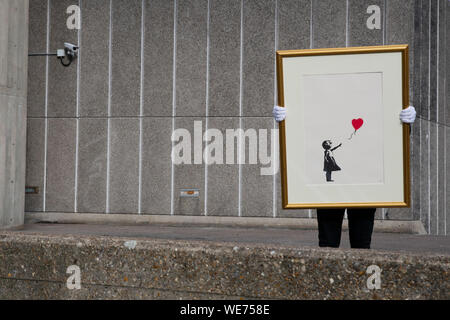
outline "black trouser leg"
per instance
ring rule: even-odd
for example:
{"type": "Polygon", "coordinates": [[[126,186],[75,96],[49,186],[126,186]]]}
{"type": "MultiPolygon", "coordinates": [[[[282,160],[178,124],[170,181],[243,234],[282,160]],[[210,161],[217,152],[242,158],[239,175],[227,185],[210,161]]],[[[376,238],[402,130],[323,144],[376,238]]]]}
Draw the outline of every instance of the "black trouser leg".
{"type": "Polygon", "coordinates": [[[332,172],[330,171],[326,171],[326,179],[327,181],[331,181],[331,176],[332,172]]]}
{"type": "Polygon", "coordinates": [[[342,225],[343,218],[345,209],[317,209],[317,215],[319,234],[319,247],[333,247],[337,248],[340,244],[342,225]]]}
{"type": "Polygon", "coordinates": [[[350,241],[351,248],[359,248],[370,249],[371,240],[373,229],[374,222],[375,208],[370,208],[366,209],[347,209],[349,231],[350,241]]]}

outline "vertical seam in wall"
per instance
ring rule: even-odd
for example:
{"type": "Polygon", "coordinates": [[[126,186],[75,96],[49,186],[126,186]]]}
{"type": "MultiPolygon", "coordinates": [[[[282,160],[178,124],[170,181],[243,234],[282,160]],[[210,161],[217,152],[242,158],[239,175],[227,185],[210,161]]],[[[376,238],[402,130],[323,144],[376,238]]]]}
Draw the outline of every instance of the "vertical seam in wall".
{"type": "MultiPolygon", "coordinates": [[[[386,45],[387,32],[387,0],[384,0],[383,5],[383,25],[382,40],[382,44],[385,45],[386,45]]],[[[381,219],[384,220],[386,219],[386,208],[381,208],[381,219]]]]}
{"type": "Polygon", "coordinates": [[[383,45],[385,45],[387,41],[386,42],[387,36],[387,0],[384,0],[383,17],[383,31],[382,36],[383,34],[383,45]]]}
{"type": "Polygon", "coordinates": [[[428,233],[431,234],[431,224],[430,226],[431,220],[431,177],[430,179],[431,171],[431,149],[430,145],[431,145],[430,125],[430,121],[425,121],[427,122],[428,132],[428,165],[427,163],[428,169],[428,233]]]}
{"type": "MultiPolygon", "coordinates": [[[[408,83],[409,87],[411,90],[411,98],[415,99],[414,98],[415,93],[414,90],[415,77],[416,77],[414,70],[415,70],[414,65],[414,58],[413,58],[412,62],[410,61],[408,66],[410,74],[409,79],[410,83],[408,83]],[[411,66],[411,62],[413,65],[412,69],[411,66]]],[[[413,138],[414,136],[413,127],[414,129],[414,124],[410,124],[410,160],[413,154],[415,154],[415,150],[416,146],[413,138]]],[[[413,24],[413,28],[412,45],[409,46],[410,52],[415,48],[415,42],[416,38],[414,34],[415,29],[414,25],[415,17],[415,4],[413,4],[413,9],[411,13],[409,18],[412,19],[413,24]]],[[[414,173],[416,169],[414,165],[410,165],[410,183],[411,187],[410,190],[410,194],[414,192],[414,173]]],[[[409,210],[410,210],[411,218],[414,219],[414,213],[415,197],[413,193],[410,197],[410,202],[411,204],[409,210]]],[[[417,54],[414,49],[414,56],[417,54]]],[[[387,19],[387,12],[385,18],[387,19]]],[[[410,103],[411,105],[411,99],[409,99],[410,103]]],[[[412,57],[410,54],[410,60],[412,57]]],[[[388,11],[386,7],[386,12],[388,11]]],[[[412,102],[415,104],[415,101],[412,102]]]]}
{"type": "MultiPolygon", "coordinates": [[[[382,23],[383,21],[382,44],[384,45],[386,44],[387,30],[387,0],[384,0],[383,5],[383,18],[382,23]]],[[[386,219],[386,208],[381,208],[381,219],[384,220],[386,219]]]]}
{"type": "MultiPolygon", "coordinates": [[[[274,61],[274,105],[277,105],[277,80],[276,57],[276,52],[278,48],[278,33],[279,29],[278,22],[278,0],[275,0],[275,16],[274,37],[275,39],[274,44],[275,48],[274,61]]],[[[276,194],[277,196],[276,189],[276,173],[275,169],[277,166],[273,164],[274,167],[273,170],[273,217],[276,218],[277,216],[277,199],[276,194]]],[[[272,143],[271,142],[272,154],[272,158],[276,161],[277,143],[276,139],[271,139],[272,143]]],[[[273,119],[273,127],[274,133],[277,128],[275,119],[273,119]]],[[[270,136],[273,137],[273,134],[270,136]]]]}
{"type": "MultiPolygon", "coordinates": [[[[82,50],[80,50],[77,61],[77,82],[76,87],[77,85],[76,94],[76,137],[75,148],[76,146],[75,155],[75,170],[74,201],[74,212],[77,213],[77,205],[78,191],[77,193],[78,185],[78,169],[79,137],[79,111],[80,89],[80,82],[81,56],[82,50]]],[[[82,4],[82,0],[79,0],[79,13],[80,11],[78,30],[77,35],[78,47],[81,48],[81,33],[82,15],[81,10],[82,4]]]]}
{"type": "MultiPolygon", "coordinates": [[[[423,53],[422,47],[420,46],[423,42],[423,29],[424,29],[422,12],[423,2],[418,3],[419,10],[418,17],[419,23],[419,32],[418,39],[417,43],[419,56],[418,60],[419,64],[418,81],[419,86],[418,91],[418,95],[419,97],[418,102],[421,106],[421,110],[423,107],[422,103],[423,97],[423,93],[422,82],[423,78],[422,69],[422,62],[424,58],[423,53]]],[[[422,168],[423,161],[422,157],[423,145],[423,133],[422,127],[424,124],[421,117],[419,120],[419,146],[418,150],[419,158],[419,168],[422,168]]],[[[422,198],[423,198],[421,190],[423,185],[423,181],[421,172],[419,172],[419,182],[418,180],[419,188],[419,219],[424,222],[423,203],[422,198]]]]}
{"type": "MultiPolygon", "coordinates": [[[[45,97],[45,122],[44,145],[44,164],[43,199],[43,212],[47,211],[46,210],[46,191],[47,169],[47,153],[48,119],[48,92],[49,70],[49,56],[46,57],[46,68],[45,97]]],[[[49,52],[50,32],[50,1],[52,0],[47,0],[47,22],[46,47],[46,51],[49,52]]]]}
{"type": "MultiPolygon", "coordinates": [[[[444,205],[444,235],[447,235],[447,200],[448,202],[447,195],[447,131],[448,129],[444,127],[444,182],[445,180],[444,187],[444,199],[446,199],[444,205]]],[[[446,100],[447,94],[447,66],[448,60],[446,54],[444,57],[444,68],[445,72],[444,83],[444,113],[447,109],[447,105],[448,101],[446,100]]],[[[444,31],[444,45],[447,49],[447,30],[446,26],[447,16],[447,11],[445,7],[444,12],[444,19],[445,23],[443,33],[444,31]]],[[[446,113],[443,114],[446,116],[446,113]]]]}
{"type": "MultiPolygon", "coordinates": [[[[175,129],[176,105],[176,63],[177,43],[176,39],[177,27],[177,0],[174,0],[174,20],[173,43],[173,64],[172,99],[172,137],[175,129]]],[[[171,209],[170,214],[174,216],[174,171],[173,154],[171,158],[172,163],[171,168],[171,209]]],[[[172,138],[172,142],[172,151],[173,153],[174,142],[172,138]]]]}
{"type": "Polygon", "coordinates": [[[437,53],[436,60],[437,58],[436,65],[436,96],[436,173],[437,171],[436,178],[436,227],[437,231],[436,234],[439,235],[439,102],[440,104],[439,97],[439,4],[439,0],[437,2],[437,29],[436,40],[437,44],[436,55],[437,53]]]}
{"type": "MultiPolygon", "coordinates": [[[[313,47],[313,6],[314,0],[311,0],[310,3],[310,49],[314,48],[313,47]]],[[[312,218],[312,209],[308,209],[308,218],[312,218]]],[[[281,167],[281,164],[280,165],[281,167]]]]}
{"type": "Polygon", "coordinates": [[[111,111],[112,77],[112,25],[113,27],[112,20],[112,0],[110,0],[110,10],[109,33],[109,45],[108,60],[109,58],[108,65],[108,109],[107,116],[108,114],[107,125],[107,166],[106,189],[106,213],[109,213],[110,210],[109,205],[109,195],[110,173],[110,133],[111,111]]]}
{"type": "Polygon", "coordinates": [[[313,47],[313,6],[314,0],[311,0],[310,3],[310,49],[314,48],[313,47]]]}
{"type": "Polygon", "coordinates": [[[345,42],[345,46],[348,47],[349,43],[349,11],[349,0],[346,0],[346,33],[345,42]]]}
{"type": "Polygon", "coordinates": [[[428,177],[428,233],[431,234],[431,131],[430,127],[431,117],[431,0],[429,0],[429,5],[428,38],[429,49],[428,52],[428,116],[427,123],[428,131],[427,129],[428,135],[428,177]]]}
{"type": "Polygon", "coordinates": [[[142,152],[143,134],[142,130],[143,124],[142,125],[143,119],[143,94],[144,88],[143,90],[144,74],[144,54],[145,32],[145,27],[144,29],[145,21],[145,0],[142,0],[141,7],[141,50],[140,55],[141,53],[140,70],[141,71],[140,78],[140,105],[139,128],[139,175],[138,206],[138,214],[140,215],[142,214],[141,209],[142,185],[142,152]]]}
{"type": "MultiPolygon", "coordinates": [[[[349,7],[349,0],[346,0],[346,29],[345,42],[345,46],[348,47],[349,43],[349,7]]],[[[344,219],[348,219],[347,210],[348,209],[345,209],[344,214],[344,219]]]]}
{"type": "Polygon", "coordinates": [[[240,84],[239,107],[239,126],[238,151],[238,210],[238,216],[241,217],[242,213],[241,214],[242,188],[242,165],[241,161],[242,145],[242,116],[243,112],[242,108],[243,98],[243,34],[244,36],[243,29],[244,24],[243,21],[244,16],[243,12],[244,8],[243,0],[241,0],[240,33],[240,84]]]}
{"type": "MultiPolygon", "coordinates": [[[[444,187],[444,199],[446,199],[444,205],[444,235],[447,235],[447,203],[449,199],[447,197],[447,133],[446,131],[450,129],[446,128],[443,128],[445,129],[444,138],[444,182],[445,180],[444,187]]],[[[448,61],[446,61],[447,65],[448,61]]],[[[445,103],[447,104],[447,100],[445,103]]]]}
{"type": "MultiPolygon", "coordinates": [[[[209,107],[209,65],[210,43],[210,0],[207,0],[207,35],[206,58],[206,78],[205,109],[206,107],[205,114],[205,134],[208,138],[208,121],[209,111],[208,113],[209,107]]],[[[204,186],[205,184],[204,191],[204,215],[207,216],[207,206],[208,184],[208,152],[205,152],[204,156],[205,156],[205,171],[204,186]]],[[[205,145],[205,151],[207,151],[208,147],[206,144],[208,140],[206,140],[205,145]]]]}
{"type": "MultiPolygon", "coordinates": [[[[422,177],[421,173],[421,169],[419,173],[419,178],[417,183],[419,184],[419,196],[418,194],[419,200],[419,208],[418,206],[419,212],[419,220],[423,221],[422,206],[423,205],[422,198],[422,192],[420,192],[422,189],[422,177]]],[[[422,142],[422,127],[423,123],[421,118],[419,118],[419,146],[418,150],[419,158],[419,168],[422,168],[422,162],[423,164],[422,158],[422,154],[421,152],[423,147],[422,142]]],[[[421,101],[421,92],[419,96],[419,101],[421,101]]],[[[421,79],[419,79],[419,82],[421,82],[421,79]]],[[[420,60],[422,59],[421,57],[420,60]]]]}
{"type": "MultiPolygon", "coordinates": [[[[416,72],[416,61],[418,61],[418,67],[420,71],[422,56],[421,49],[417,47],[421,42],[422,19],[420,9],[417,13],[417,9],[420,5],[416,0],[413,4],[414,9],[413,9],[411,14],[413,22],[413,35],[412,37],[414,53],[413,66],[413,72],[410,78],[410,82],[412,83],[412,88],[411,92],[414,104],[420,104],[421,98],[421,91],[419,87],[416,93],[416,82],[421,82],[420,72],[416,72]],[[417,19],[419,21],[417,29],[415,26],[417,19]],[[417,14],[419,18],[415,18],[417,14]]],[[[417,154],[419,158],[419,165],[411,167],[412,174],[411,175],[411,185],[413,186],[417,183],[420,191],[421,179],[420,175],[421,161],[421,123],[420,119],[416,119],[415,124],[411,124],[411,131],[413,139],[411,146],[411,154],[417,154]],[[415,142],[414,137],[414,127],[419,128],[418,131],[419,138],[418,143],[415,142]],[[419,176],[416,182],[415,178],[415,174],[416,170],[419,176]]],[[[420,194],[415,193],[413,188],[410,190],[414,193],[411,197],[411,214],[413,219],[416,219],[417,215],[415,210],[416,206],[415,201],[419,202],[417,206],[419,220],[422,221],[421,206],[421,198],[420,194]]],[[[419,118],[418,114],[417,118],[419,118]]]]}
{"type": "MultiPolygon", "coordinates": [[[[384,0],[383,5],[383,20],[382,44],[384,45],[386,44],[387,30],[386,31],[387,25],[387,0],[384,0]]],[[[381,208],[381,216],[382,220],[385,220],[386,218],[386,208],[381,208]]]]}

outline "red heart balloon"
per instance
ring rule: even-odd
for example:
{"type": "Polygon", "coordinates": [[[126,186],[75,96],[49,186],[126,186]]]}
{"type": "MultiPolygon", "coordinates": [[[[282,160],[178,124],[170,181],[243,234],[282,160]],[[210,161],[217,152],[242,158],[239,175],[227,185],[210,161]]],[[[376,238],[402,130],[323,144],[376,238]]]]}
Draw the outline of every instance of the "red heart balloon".
{"type": "Polygon", "coordinates": [[[359,129],[363,124],[364,123],[363,119],[359,118],[358,119],[354,119],[352,120],[352,124],[355,130],[355,131],[359,129]]]}

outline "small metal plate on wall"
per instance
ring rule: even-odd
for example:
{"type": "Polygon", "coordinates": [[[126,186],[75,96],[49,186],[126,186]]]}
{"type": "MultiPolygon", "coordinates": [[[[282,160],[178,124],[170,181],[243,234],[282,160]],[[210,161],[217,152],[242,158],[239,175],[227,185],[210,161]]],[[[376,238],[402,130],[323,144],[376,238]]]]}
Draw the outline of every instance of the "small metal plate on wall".
{"type": "Polygon", "coordinates": [[[27,186],[25,188],[25,193],[28,194],[39,194],[39,187],[27,186]]]}
{"type": "Polygon", "coordinates": [[[199,189],[181,189],[180,192],[180,197],[189,198],[198,198],[199,196],[199,189]]]}

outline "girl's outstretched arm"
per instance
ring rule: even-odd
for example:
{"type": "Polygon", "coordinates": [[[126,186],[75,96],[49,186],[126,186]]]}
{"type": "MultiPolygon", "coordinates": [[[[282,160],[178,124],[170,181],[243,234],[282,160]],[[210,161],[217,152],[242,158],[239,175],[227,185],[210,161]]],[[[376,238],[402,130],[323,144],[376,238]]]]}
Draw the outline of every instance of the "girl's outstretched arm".
{"type": "Polygon", "coordinates": [[[339,144],[339,145],[334,148],[331,149],[331,151],[333,151],[337,149],[342,146],[342,143],[339,144]]]}

